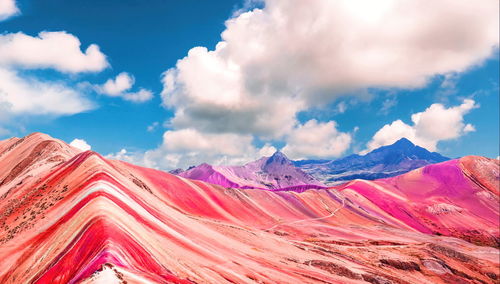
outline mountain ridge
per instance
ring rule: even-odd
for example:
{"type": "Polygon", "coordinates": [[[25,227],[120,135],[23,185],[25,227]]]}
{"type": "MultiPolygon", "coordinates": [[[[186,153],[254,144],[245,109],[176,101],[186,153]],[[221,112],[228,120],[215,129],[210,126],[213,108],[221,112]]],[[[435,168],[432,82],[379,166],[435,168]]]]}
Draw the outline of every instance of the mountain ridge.
{"type": "Polygon", "coordinates": [[[275,192],[271,190],[227,188],[115,160],[110,160],[93,151],[80,152],[63,142],[49,137],[33,136],[21,140],[0,141],[0,170],[2,180],[22,161],[33,155],[15,175],[0,186],[0,283],[93,283],[107,279],[113,283],[200,283],[211,281],[219,283],[261,282],[302,283],[339,283],[383,281],[387,283],[459,283],[471,280],[493,284],[498,277],[498,191],[495,187],[499,177],[497,160],[471,156],[425,167],[398,177],[375,181],[356,180],[344,185],[330,188],[275,192]],[[414,188],[424,188],[426,192],[417,192],[414,188]]]}
{"type": "Polygon", "coordinates": [[[435,152],[431,152],[422,147],[418,146],[414,144],[406,138],[402,138],[392,144],[380,147],[364,155],[355,154],[342,158],[325,162],[319,162],[303,160],[295,163],[295,165],[324,183],[329,184],[343,182],[355,179],[365,179],[370,180],[389,177],[399,175],[417,168],[427,165],[446,161],[450,159],[435,152]]]}
{"type": "Polygon", "coordinates": [[[371,180],[399,175],[423,166],[449,160],[450,159],[435,152],[431,152],[414,144],[406,138],[402,138],[392,144],[378,148],[364,155],[353,154],[336,160],[307,160],[293,161],[287,158],[285,154],[279,151],[268,157],[263,157],[242,166],[215,166],[203,163],[195,167],[191,167],[185,171],[178,169],[170,172],[181,176],[218,184],[227,187],[233,187],[246,188],[250,187],[272,189],[289,188],[299,186],[310,188],[314,186],[323,187],[341,183],[356,179],[364,179],[371,180]],[[273,179],[288,180],[288,182],[274,182],[273,179]]]}
{"type": "Polygon", "coordinates": [[[312,186],[325,187],[325,185],[315,179],[311,176],[300,169],[294,166],[292,161],[287,158],[282,152],[276,151],[271,157],[261,157],[261,158],[241,166],[214,166],[204,163],[189,169],[178,174],[179,176],[218,184],[226,187],[247,188],[276,189],[300,186],[312,186]]]}

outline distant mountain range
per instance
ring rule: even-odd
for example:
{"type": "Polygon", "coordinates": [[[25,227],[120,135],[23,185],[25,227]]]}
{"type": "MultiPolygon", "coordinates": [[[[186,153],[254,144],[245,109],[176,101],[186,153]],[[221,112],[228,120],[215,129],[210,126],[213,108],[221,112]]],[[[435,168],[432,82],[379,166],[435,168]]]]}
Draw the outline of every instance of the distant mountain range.
{"type": "Polygon", "coordinates": [[[209,182],[209,183],[218,184],[226,187],[241,188],[249,188],[278,189],[302,186],[325,187],[325,185],[293,164],[284,154],[278,151],[270,157],[263,157],[255,161],[246,164],[242,166],[213,166],[205,163],[182,172],[174,171],[170,173],[175,173],[182,177],[209,182]]]}
{"type": "Polygon", "coordinates": [[[371,180],[389,177],[396,176],[427,165],[446,161],[450,159],[435,152],[431,152],[419,146],[415,145],[406,138],[402,138],[393,144],[381,147],[374,150],[365,155],[359,155],[355,154],[336,160],[307,160],[295,161],[294,165],[326,184],[337,184],[341,182],[357,179],[362,179],[371,180]]]}
{"type": "Polygon", "coordinates": [[[291,161],[282,153],[278,151],[270,157],[264,157],[241,166],[214,166],[206,164],[202,164],[184,171],[178,169],[171,172],[183,177],[221,185],[226,187],[278,189],[297,187],[301,188],[320,187],[337,184],[354,179],[363,179],[370,180],[395,176],[424,166],[449,160],[449,158],[415,145],[406,138],[402,138],[393,144],[376,149],[365,155],[352,155],[336,160],[311,160],[291,161]]]}

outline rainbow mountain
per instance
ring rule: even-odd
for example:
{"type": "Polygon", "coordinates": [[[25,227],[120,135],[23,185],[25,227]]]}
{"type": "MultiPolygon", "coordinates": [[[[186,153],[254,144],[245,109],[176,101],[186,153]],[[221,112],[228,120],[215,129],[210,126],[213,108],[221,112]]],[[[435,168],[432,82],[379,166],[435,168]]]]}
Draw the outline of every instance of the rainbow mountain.
{"type": "Polygon", "coordinates": [[[40,133],[34,133],[23,138],[11,138],[0,142],[0,283],[499,283],[499,161],[477,156],[471,156],[426,166],[398,176],[370,181],[358,179],[333,187],[274,189],[225,187],[119,161],[107,159],[92,151],[80,152],[62,141],[40,133]]]}

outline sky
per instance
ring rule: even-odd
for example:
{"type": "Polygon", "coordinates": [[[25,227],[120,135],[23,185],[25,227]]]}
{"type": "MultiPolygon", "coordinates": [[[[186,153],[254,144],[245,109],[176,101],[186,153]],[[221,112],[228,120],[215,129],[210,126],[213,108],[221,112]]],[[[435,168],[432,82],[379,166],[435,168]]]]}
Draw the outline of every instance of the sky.
{"type": "Polygon", "coordinates": [[[215,164],[241,164],[280,150],[293,159],[333,159],[356,153],[362,154],[405,137],[418,145],[452,158],[468,155],[479,155],[495,158],[499,156],[499,1],[485,0],[479,5],[469,0],[441,0],[429,2],[418,0],[261,0],[217,1],[119,0],[98,1],[88,0],[0,0],[0,139],[42,132],[63,140],[84,150],[91,149],[109,157],[161,169],[184,168],[204,162],[215,164]]]}

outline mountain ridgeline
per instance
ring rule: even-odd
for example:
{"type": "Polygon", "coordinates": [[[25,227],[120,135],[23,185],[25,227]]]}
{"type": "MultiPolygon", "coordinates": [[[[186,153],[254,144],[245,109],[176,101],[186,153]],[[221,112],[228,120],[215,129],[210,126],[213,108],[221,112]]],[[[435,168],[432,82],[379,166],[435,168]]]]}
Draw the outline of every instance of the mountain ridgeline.
{"type": "Polygon", "coordinates": [[[294,165],[326,184],[333,184],[356,179],[372,180],[382,178],[396,176],[427,165],[446,161],[450,159],[435,152],[431,152],[422,147],[415,145],[405,137],[392,144],[378,148],[364,155],[359,155],[355,154],[336,160],[307,160],[295,161],[294,165]]]}
{"type": "Polygon", "coordinates": [[[409,171],[428,165],[446,161],[450,159],[415,145],[406,138],[402,138],[393,144],[376,149],[364,155],[355,154],[336,160],[307,160],[293,161],[287,158],[282,152],[278,151],[269,157],[264,157],[241,166],[214,166],[206,164],[202,164],[184,171],[178,169],[170,172],[188,178],[195,179],[217,184],[228,187],[278,189],[321,187],[338,184],[356,179],[372,180],[400,175],[409,171]]]}
{"type": "Polygon", "coordinates": [[[182,172],[178,173],[179,176],[187,178],[205,181],[211,183],[218,184],[226,187],[241,188],[278,189],[288,188],[313,187],[319,188],[326,186],[306,172],[297,167],[282,153],[278,151],[269,157],[263,157],[257,160],[241,166],[217,166],[209,165],[205,163],[182,172]]]}

